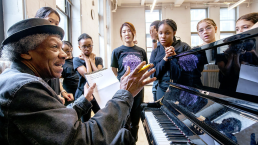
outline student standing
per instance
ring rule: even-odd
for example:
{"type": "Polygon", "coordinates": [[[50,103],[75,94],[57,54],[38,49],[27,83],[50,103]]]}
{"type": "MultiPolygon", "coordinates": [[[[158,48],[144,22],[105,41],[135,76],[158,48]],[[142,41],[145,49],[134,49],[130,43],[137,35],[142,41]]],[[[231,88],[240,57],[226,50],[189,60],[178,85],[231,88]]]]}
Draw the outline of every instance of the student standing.
{"type": "Polygon", "coordinates": [[[76,91],[78,86],[79,78],[78,74],[76,72],[73,67],[73,57],[72,53],[73,49],[72,44],[68,41],[63,41],[62,48],[63,50],[67,55],[65,62],[65,64],[63,66],[62,78],[64,78],[63,83],[63,88],[67,91],[73,94],[74,97],[76,91]]]}
{"type": "MultiPolygon", "coordinates": [[[[79,76],[79,80],[78,87],[75,94],[75,100],[81,96],[84,92],[84,85],[85,85],[87,81],[85,78],[84,74],[86,73],[90,73],[96,71],[97,71],[103,68],[103,61],[101,57],[96,57],[96,56],[93,52],[92,54],[93,46],[93,42],[92,37],[85,33],[82,33],[78,38],[79,49],[81,50],[81,54],[73,59],[73,64],[74,68],[79,76]]],[[[94,97],[94,99],[91,102],[93,106],[92,109],[95,114],[100,108],[94,97]]],[[[91,116],[91,112],[89,111],[87,114],[82,117],[83,121],[85,121],[89,120],[91,116]]]]}
{"type": "MultiPolygon", "coordinates": [[[[158,42],[159,44],[158,39],[158,27],[160,20],[155,20],[157,21],[152,22],[150,26],[150,34],[152,41],[152,50],[156,49],[157,47],[158,42]]],[[[157,100],[156,94],[158,85],[158,80],[154,81],[153,84],[152,90],[154,101],[158,101],[157,100]]]]}
{"type": "Polygon", "coordinates": [[[157,71],[150,76],[152,77],[156,77],[158,81],[158,85],[156,94],[157,98],[158,99],[162,98],[164,94],[168,87],[167,81],[168,82],[170,82],[170,79],[177,78],[179,77],[180,70],[176,59],[168,60],[168,57],[191,49],[189,45],[187,43],[183,42],[180,40],[176,40],[175,35],[177,30],[177,26],[175,22],[171,19],[165,19],[160,22],[158,28],[158,35],[160,43],[161,44],[158,44],[156,49],[153,50],[151,54],[150,63],[153,63],[156,70],[157,71]]]}
{"type": "MultiPolygon", "coordinates": [[[[133,41],[135,37],[136,33],[136,31],[134,25],[129,22],[124,22],[120,28],[120,36],[123,42],[123,45],[113,50],[112,55],[111,62],[111,66],[114,73],[117,77],[119,81],[126,71],[126,70],[129,65],[130,69],[130,73],[131,72],[135,69],[137,65],[144,61],[148,62],[147,59],[146,53],[144,49],[135,45],[133,41]]],[[[128,127],[131,132],[132,136],[137,140],[137,135],[139,127],[138,125],[140,120],[141,109],[140,105],[143,101],[144,94],[144,90],[141,90],[134,99],[134,102],[133,107],[131,111],[128,123],[128,127]]]]}

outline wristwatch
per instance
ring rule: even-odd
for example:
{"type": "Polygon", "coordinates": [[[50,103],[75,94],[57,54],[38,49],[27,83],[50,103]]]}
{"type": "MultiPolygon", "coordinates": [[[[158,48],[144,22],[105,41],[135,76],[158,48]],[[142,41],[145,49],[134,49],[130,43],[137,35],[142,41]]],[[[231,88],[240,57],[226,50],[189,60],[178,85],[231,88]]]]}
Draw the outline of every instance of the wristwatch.
{"type": "Polygon", "coordinates": [[[154,39],[153,38],[152,43],[156,43],[158,41],[154,39]]]}

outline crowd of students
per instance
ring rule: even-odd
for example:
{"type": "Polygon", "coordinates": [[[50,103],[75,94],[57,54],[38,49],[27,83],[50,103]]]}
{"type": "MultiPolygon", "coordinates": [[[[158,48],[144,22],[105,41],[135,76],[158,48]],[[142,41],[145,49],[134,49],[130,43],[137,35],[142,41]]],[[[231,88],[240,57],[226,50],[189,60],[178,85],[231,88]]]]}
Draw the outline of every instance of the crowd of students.
{"type": "MultiPolygon", "coordinates": [[[[109,144],[121,142],[125,144],[125,140],[129,140],[127,144],[134,144],[138,137],[138,133],[141,110],[140,104],[143,102],[144,94],[143,86],[153,81],[153,95],[155,101],[162,98],[168,87],[167,82],[173,82],[188,86],[203,86],[200,79],[204,66],[208,62],[205,51],[201,51],[188,55],[183,55],[187,52],[194,52],[200,50],[200,46],[208,44],[216,41],[215,36],[218,28],[212,19],[206,18],[197,23],[197,30],[198,34],[203,41],[203,44],[192,48],[186,43],[181,40],[176,38],[177,26],[176,22],[171,19],[158,20],[153,22],[150,26],[150,33],[153,44],[153,50],[151,54],[149,72],[144,71],[140,73],[137,72],[143,65],[148,63],[147,56],[145,50],[135,44],[136,29],[132,23],[128,22],[123,23],[120,28],[120,35],[123,45],[113,50],[111,58],[111,66],[114,73],[121,83],[121,89],[107,105],[104,109],[100,109],[92,93],[95,85],[88,87],[84,74],[96,71],[104,68],[102,58],[97,56],[92,52],[94,47],[92,37],[85,33],[81,34],[78,38],[78,48],[82,53],[77,57],[73,57],[72,52],[75,49],[69,41],[59,42],[63,35],[63,31],[58,28],[60,17],[56,11],[48,7],[43,7],[36,13],[35,18],[42,18],[48,20],[42,22],[42,26],[34,32],[30,31],[23,33],[29,33],[25,35],[10,35],[2,44],[1,50],[3,54],[12,53],[14,54],[7,57],[13,62],[12,71],[9,70],[0,75],[1,78],[0,85],[6,89],[1,89],[1,98],[5,100],[1,102],[0,123],[7,126],[0,126],[0,141],[6,144],[16,144],[15,135],[8,131],[7,124],[11,123],[12,131],[18,131],[18,137],[22,143],[35,143],[76,144],[98,144],[109,144]],[[10,110],[10,103],[4,103],[9,101],[14,102],[13,97],[20,97],[16,105],[20,103],[26,103],[26,99],[22,96],[27,93],[32,101],[31,108],[21,109],[19,105],[10,110]],[[9,83],[3,82],[3,80],[13,82],[14,80],[7,75],[13,74],[16,78],[19,72],[31,74],[33,76],[22,76],[17,79],[22,83],[18,86],[8,88],[9,83]],[[31,36],[35,40],[35,44],[31,46],[31,49],[17,51],[16,49],[22,45],[26,46],[23,39],[31,36]],[[52,43],[56,45],[52,46],[57,49],[52,52],[45,52],[39,48],[51,47],[52,43]],[[168,58],[175,55],[179,55],[178,59],[173,59],[169,60],[168,58]],[[53,64],[44,64],[49,63],[50,58],[57,61],[53,64]],[[67,108],[56,104],[60,100],[67,108]],[[91,108],[96,115],[91,119],[91,108]],[[36,134],[35,128],[43,130],[36,134]],[[75,111],[67,110],[68,107],[73,107],[75,111]],[[63,84],[58,80],[61,76],[63,79],[63,84]],[[51,133],[50,137],[40,137],[48,134],[51,133]],[[53,28],[43,25],[49,25],[53,25],[53,28]],[[47,81],[42,82],[38,77],[47,81]],[[35,58],[42,54],[42,58],[35,58]],[[153,79],[145,80],[149,76],[153,79]],[[19,116],[19,113],[24,113],[25,115],[19,116]],[[42,115],[34,120],[37,115],[42,115]],[[57,42],[51,42],[53,38],[57,42]],[[62,66],[62,72],[58,67],[62,66]],[[27,82],[35,82],[31,85],[27,82]],[[13,113],[10,117],[7,113],[13,113]],[[29,123],[35,126],[29,127],[29,123]],[[52,65],[56,67],[48,68],[52,65]],[[11,92],[7,96],[6,92],[11,92]],[[37,90],[40,94],[37,96],[37,90]],[[6,137],[7,134],[12,137],[6,137]],[[19,88],[17,91],[15,87],[19,88]],[[50,99],[57,99],[54,101],[50,99]]],[[[253,57],[252,61],[257,58],[257,54],[251,47],[243,51],[239,52],[230,51],[230,49],[221,54],[216,61],[220,69],[220,77],[221,89],[228,89],[229,85],[224,83],[235,81],[229,78],[231,72],[239,68],[241,63],[252,63],[248,57],[253,57]]],[[[258,13],[251,13],[239,18],[236,23],[236,32],[239,33],[246,31],[257,25],[258,13]]],[[[10,29],[10,33],[30,22],[32,25],[42,21],[37,19],[29,19],[15,24],[10,29]]],[[[26,39],[29,43],[32,40],[26,39]]]]}

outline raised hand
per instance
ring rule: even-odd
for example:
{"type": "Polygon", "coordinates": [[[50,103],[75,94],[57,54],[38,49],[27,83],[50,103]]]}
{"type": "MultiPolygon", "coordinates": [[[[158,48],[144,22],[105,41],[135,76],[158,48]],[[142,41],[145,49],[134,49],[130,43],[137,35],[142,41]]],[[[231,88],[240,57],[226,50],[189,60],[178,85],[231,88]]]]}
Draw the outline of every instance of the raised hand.
{"type": "Polygon", "coordinates": [[[78,59],[85,60],[90,58],[83,53],[81,53],[78,57],[80,58],[78,59]]]}
{"type": "Polygon", "coordinates": [[[90,61],[94,63],[95,65],[95,59],[96,55],[93,53],[91,53],[89,57],[90,61]]]}
{"type": "Polygon", "coordinates": [[[151,26],[150,29],[150,35],[153,41],[154,40],[158,40],[158,32],[156,31],[156,27],[155,26],[151,26]]]}
{"type": "Polygon", "coordinates": [[[139,70],[147,63],[144,61],[137,66],[131,74],[130,72],[130,68],[128,65],[126,73],[121,77],[120,84],[120,89],[123,89],[129,91],[134,97],[142,90],[145,85],[152,82],[156,80],[156,78],[147,79],[151,74],[155,72],[155,69],[151,69],[151,71],[147,72],[149,69],[153,67],[153,64],[152,64],[147,68],[146,69],[139,72],[139,70]]]}
{"type": "Polygon", "coordinates": [[[175,48],[172,46],[168,47],[166,47],[165,50],[166,55],[165,56],[163,59],[166,61],[169,60],[167,58],[172,56],[175,55],[176,55],[175,48]]]}

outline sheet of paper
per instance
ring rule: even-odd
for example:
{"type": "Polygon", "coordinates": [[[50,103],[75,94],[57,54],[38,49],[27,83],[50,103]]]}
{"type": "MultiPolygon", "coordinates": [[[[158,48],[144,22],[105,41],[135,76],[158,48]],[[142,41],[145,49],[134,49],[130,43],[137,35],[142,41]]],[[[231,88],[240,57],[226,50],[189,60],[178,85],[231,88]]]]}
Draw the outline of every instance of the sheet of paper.
{"type": "Polygon", "coordinates": [[[242,64],[240,69],[240,73],[237,87],[236,92],[248,94],[257,96],[258,94],[258,67],[254,66],[246,65],[242,64]]]}
{"type": "Polygon", "coordinates": [[[105,107],[106,104],[114,95],[120,88],[120,83],[114,74],[111,68],[109,68],[101,71],[86,75],[85,76],[90,86],[92,86],[93,83],[96,83],[96,87],[94,90],[93,94],[101,109],[105,107]]]}

